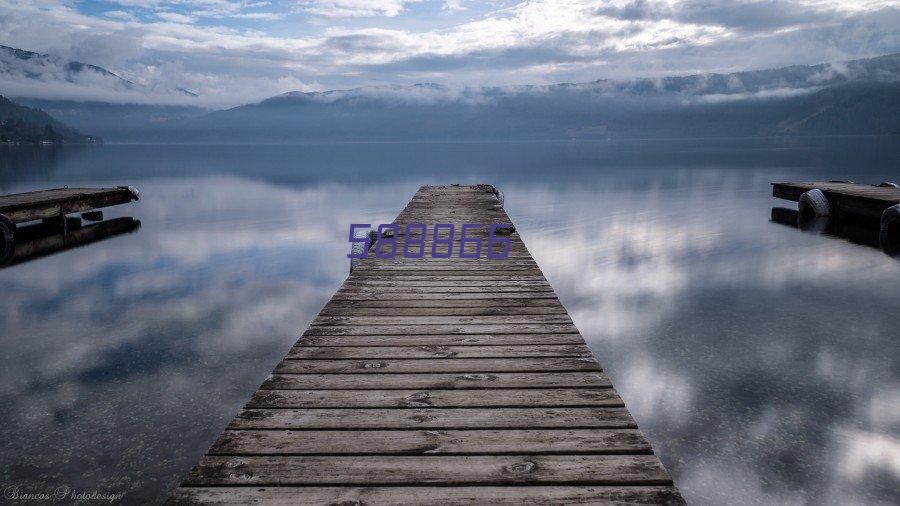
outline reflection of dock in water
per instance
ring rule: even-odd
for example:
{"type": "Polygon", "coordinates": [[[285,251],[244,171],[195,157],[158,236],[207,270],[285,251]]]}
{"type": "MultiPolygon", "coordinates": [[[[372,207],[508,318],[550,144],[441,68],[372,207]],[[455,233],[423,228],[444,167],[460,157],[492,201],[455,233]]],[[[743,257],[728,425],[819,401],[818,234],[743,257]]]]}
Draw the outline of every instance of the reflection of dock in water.
{"type": "MultiPolygon", "coordinates": [[[[842,222],[835,220],[822,221],[821,228],[813,227],[813,230],[827,236],[846,239],[855,244],[882,249],[879,226],[867,226],[862,224],[842,222]]],[[[799,226],[800,215],[799,210],[777,207],[771,209],[771,221],[791,227],[810,230],[808,228],[799,226]]]]}
{"type": "Polygon", "coordinates": [[[0,196],[0,266],[8,266],[98,241],[135,230],[140,226],[140,222],[132,218],[120,218],[103,221],[103,213],[97,209],[130,202],[139,198],[137,190],[132,187],[100,188],[66,188],[60,188],[0,196]],[[82,226],[82,219],[100,222],[92,225],[82,226]],[[81,218],[66,216],[75,213],[81,213],[81,218]],[[22,225],[39,219],[41,223],[22,225]]]}
{"type": "Polygon", "coordinates": [[[798,183],[773,182],[773,196],[798,202],[797,210],[776,207],[771,210],[771,220],[775,222],[850,240],[854,243],[879,248],[892,256],[900,252],[900,189],[894,183],[883,183],[877,186],[834,181],[798,183]]]}
{"type": "Polygon", "coordinates": [[[140,221],[130,217],[122,217],[82,226],[77,219],[70,218],[64,231],[56,224],[41,223],[19,227],[16,233],[15,239],[5,258],[0,258],[0,267],[6,267],[28,261],[59,252],[83,246],[137,230],[140,226],[140,221]]]}

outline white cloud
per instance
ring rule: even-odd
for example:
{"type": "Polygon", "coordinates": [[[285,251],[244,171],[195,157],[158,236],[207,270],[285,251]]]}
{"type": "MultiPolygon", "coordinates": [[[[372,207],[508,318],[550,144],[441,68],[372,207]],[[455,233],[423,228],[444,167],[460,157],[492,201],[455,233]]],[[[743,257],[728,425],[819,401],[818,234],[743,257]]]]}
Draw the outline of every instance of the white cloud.
{"type": "Polygon", "coordinates": [[[129,12],[124,11],[120,10],[106,11],[103,15],[109,18],[122,20],[127,21],[136,21],[137,19],[135,15],[129,12]]]}
{"type": "Polygon", "coordinates": [[[803,95],[813,93],[820,90],[822,87],[806,87],[804,88],[779,88],[762,90],[753,92],[739,93],[713,94],[708,94],[697,97],[695,101],[706,103],[718,103],[742,100],[764,100],[774,98],[783,98],[803,95]]]}
{"type": "Polygon", "coordinates": [[[192,17],[249,19],[260,19],[269,20],[282,18],[284,14],[268,11],[257,11],[253,9],[270,8],[271,3],[267,1],[250,1],[246,0],[238,1],[216,0],[113,0],[113,2],[123,7],[146,12],[156,12],[160,11],[174,13],[179,10],[183,10],[182,15],[188,15],[192,17]]]}
{"type": "Polygon", "coordinates": [[[466,7],[462,6],[461,0],[445,0],[441,10],[452,11],[459,11],[466,10],[466,7]]]}
{"type": "Polygon", "coordinates": [[[158,18],[164,21],[175,23],[191,24],[195,22],[197,18],[190,16],[182,14],[171,12],[161,12],[157,14],[158,18]]]}
{"type": "Polygon", "coordinates": [[[307,13],[314,15],[328,17],[352,17],[375,16],[386,16],[391,17],[396,16],[403,11],[405,4],[417,2],[421,0],[302,0],[298,2],[298,9],[307,13]]]}
{"type": "MultiPolygon", "coordinates": [[[[286,16],[282,13],[262,12],[248,12],[246,13],[242,13],[232,14],[230,17],[237,19],[266,20],[276,20],[284,18],[286,16]]],[[[198,11],[194,13],[201,17],[207,14],[203,12],[198,11]]],[[[217,17],[216,15],[211,17],[217,17]]]]}

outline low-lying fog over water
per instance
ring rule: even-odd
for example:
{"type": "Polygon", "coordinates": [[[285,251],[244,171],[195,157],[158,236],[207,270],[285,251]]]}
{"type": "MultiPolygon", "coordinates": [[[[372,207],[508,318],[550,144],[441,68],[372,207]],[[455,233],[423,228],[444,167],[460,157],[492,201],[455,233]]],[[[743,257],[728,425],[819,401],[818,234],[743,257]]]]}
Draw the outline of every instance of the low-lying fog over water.
{"type": "Polygon", "coordinates": [[[239,145],[116,145],[49,148],[0,148],[0,194],[50,187],[132,185],[141,191],[140,201],[104,210],[106,217],[131,216],[142,223],[134,232],[0,270],[0,486],[42,493],[62,487],[124,496],[126,502],[159,501],[179,481],[284,354],[346,276],[349,223],[389,223],[421,184],[492,182],[505,192],[507,209],[528,246],[679,487],[690,503],[896,503],[900,486],[900,258],[841,239],[803,232],[770,222],[771,208],[796,206],[771,197],[770,180],[848,179],[868,183],[900,179],[900,145],[896,137],[733,141],[239,145]]]}

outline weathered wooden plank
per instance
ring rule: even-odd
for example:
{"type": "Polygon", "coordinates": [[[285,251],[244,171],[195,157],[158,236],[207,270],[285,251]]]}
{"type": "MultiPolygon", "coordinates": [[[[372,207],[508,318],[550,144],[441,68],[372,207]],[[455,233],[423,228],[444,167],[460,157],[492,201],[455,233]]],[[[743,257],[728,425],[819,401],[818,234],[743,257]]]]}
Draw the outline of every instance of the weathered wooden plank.
{"type": "Polygon", "coordinates": [[[376,250],[374,246],[369,252],[370,256],[382,259],[389,258],[394,251],[393,244],[397,245],[395,258],[419,262],[472,261],[476,259],[486,262],[517,260],[525,262],[534,262],[533,257],[527,254],[529,250],[518,240],[509,240],[508,247],[505,238],[501,244],[495,239],[485,235],[467,237],[466,242],[462,242],[459,238],[452,240],[445,237],[440,238],[436,241],[429,237],[423,241],[420,237],[400,238],[395,241],[391,238],[383,238],[377,245],[382,247],[376,250]],[[438,251],[443,255],[435,255],[431,254],[419,255],[423,242],[427,253],[438,251]],[[468,254],[466,258],[458,255],[461,247],[468,254]],[[447,248],[451,245],[454,253],[447,257],[447,248]],[[481,255],[477,258],[473,253],[480,250],[481,255]],[[491,251],[496,254],[488,257],[487,251],[491,251]],[[409,254],[403,254],[407,249],[409,254]]]}
{"type": "Polygon", "coordinates": [[[58,188],[60,189],[41,190],[23,193],[0,196],[0,213],[17,223],[57,217],[61,215],[75,213],[97,208],[106,207],[130,202],[137,199],[137,195],[127,188],[58,188]]]}
{"type": "Polygon", "coordinates": [[[381,325],[376,328],[368,326],[349,325],[343,326],[311,326],[304,334],[305,336],[324,335],[370,335],[374,332],[384,335],[405,334],[497,334],[508,333],[512,334],[531,333],[577,333],[578,329],[574,325],[559,323],[555,324],[549,323],[527,324],[515,323],[517,324],[502,324],[492,325],[488,324],[432,325],[381,325]]]}
{"type": "MultiPolygon", "coordinates": [[[[408,241],[405,237],[396,238],[396,242],[393,237],[383,237],[379,244],[385,247],[377,251],[380,255],[375,255],[375,244],[368,254],[379,258],[388,257],[393,249],[392,245],[396,243],[401,254],[398,258],[403,257],[402,252],[407,244],[411,253],[418,253],[423,242],[430,253],[434,247],[445,253],[447,246],[453,244],[453,251],[458,251],[461,246],[468,252],[480,249],[482,253],[486,253],[489,247],[494,253],[518,253],[517,258],[522,260],[533,261],[533,257],[526,255],[527,247],[520,241],[513,238],[509,240],[508,247],[505,239],[511,237],[506,235],[501,244],[496,238],[492,238],[486,235],[468,237],[465,243],[458,236],[453,239],[443,236],[435,240],[429,235],[424,242],[421,237],[411,236],[408,241]],[[475,242],[480,241],[480,248],[475,242]]],[[[420,256],[405,255],[407,259],[415,261],[454,261],[460,259],[457,255],[443,256],[424,255],[420,256]]],[[[490,261],[505,259],[495,255],[490,257],[490,261]]],[[[489,260],[485,254],[482,259],[489,260]]]]}
{"type": "Polygon", "coordinates": [[[372,326],[389,325],[457,325],[480,324],[512,324],[516,323],[527,324],[556,323],[574,324],[568,314],[560,313],[556,314],[534,315],[493,315],[463,316],[459,315],[449,316],[422,315],[416,316],[318,316],[312,322],[311,326],[358,325],[372,326]]]}
{"type": "Polygon", "coordinates": [[[343,455],[401,455],[405,454],[438,455],[529,454],[637,454],[650,452],[650,445],[639,431],[632,429],[528,429],[506,430],[451,430],[365,430],[359,431],[337,430],[228,430],[220,435],[209,450],[208,455],[343,455]]]}
{"type": "MultiPolygon", "coordinates": [[[[406,225],[412,225],[413,230],[409,237],[409,243],[420,243],[422,239],[419,225],[425,224],[427,228],[425,240],[431,242],[444,243],[448,241],[461,242],[462,226],[468,222],[482,222],[483,226],[480,232],[474,232],[468,228],[466,235],[468,239],[477,238],[483,239],[486,245],[490,238],[489,227],[494,224],[508,224],[510,220],[487,213],[483,214],[459,215],[455,213],[438,216],[431,216],[419,213],[415,215],[407,215],[403,220],[393,223],[399,227],[398,242],[406,239],[405,232],[406,225]],[[434,241],[434,228],[436,224],[443,225],[439,231],[438,241],[434,241]],[[454,234],[451,240],[446,224],[454,224],[454,234]]],[[[511,244],[524,245],[516,233],[510,234],[495,234],[495,237],[502,237],[509,240],[511,244]]],[[[392,242],[390,232],[381,240],[387,239],[388,243],[392,242]]]]}
{"type": "MultiPolygon", "coordinates": [[[[378,258],[387,257],[392,249],[392,244],[396,243],[399,251],[408,244],[412,253],[417,253],[420,246],[424,243],[429,252],[432,247],[445,248],[450,244],[454,245],[454,251],[458,250],[460,246],[465,247],[466,251],[472,251],[479,249],[485,253],[490,244],[493,252],[504,252],[508,249],[510,253],[515,252],[522,253],[521,259],[532,261],[533,257],[526,255],[527,247],[514,236],[503,236],[503,243],[498,242],[498,238],[492,238],[487,234],[473,235],[468,234],[465,244],[458,235],[452,240],[444,234],[436,242],[430,232],[423,242],[421,236],[413,235],[407,239],[401,235],[395,241],[393,237],[383,237],[380,243],[386,247],[380,250],[378,258]],[[480,241],[480,248],[476,245],[475,240],[480,241]],[[509,248],[507,248],[506,239],[509,239],[509,248]]],[[[407,259],[417,261],[440,261],[455,260],[459,259],[454,255],[450,257],[434,257],[430,255],[424,255],[420,258],[407,255],[407,259]]],[[[375,251],[374,244],[369,253],[374,256],[375,251]]],[[[492,261],[500,258],[495,256],[492,261]]],[[[487,259],[486,255],[481,258],[487,259]]],[[[398,258],[404,257],[401,254],[398,258]]]]}
{"type": "Polygon", "coordinates": [[[557,407],[594,406],[623,407],[623,401],[612,388],[508,388],[510,389],[454,390],[258,390],[247,404],[246,408],[365,408],[380,407],[384,408],[467,407],[557,407]]]}
{"type": "MultiPolygon", "coordinates": [[[[414,201],[401,212],[396,221],[401,222],[406,219],[431,218],[439,218],[448,219],[447,223],[452,223],[458,227],[465,223],[466,219],[475,216],[482,216],[502,219],[498,223],[508,222],[508,218],[501,208],[496,207],[496,202],[491,203],[487,200],[477,199],[465,199],[453,205],[435,205],[422,201],[418,202],[414,201]]],[[[440,223],[436,220],[428,225],[440,223]]],[[[409,223],[417,223],[415,220],[409,223]]]]}
{"type": "MultiPolygon", "coordinates": [[[[455,228],[453,238],[443,226],[436,241],[434,237],[434,223],[424,223],[429,226],[423,242],[429,245],[433,244],[444,245],[451,243],[456,244],[463,244],[468,247],[475,247],[476,242],[471,239],[479,239],[484,248],[489,244],[493,247],[500,249],[505,249],[507,244],[521,248],[526,247],[518,234],[495,234],[492,238],[486,225],[481,233],[473,233],[468,229],[466,234],[467,238],[466,242],[462,241],[461,225],[465,223],[452,223],[455,220],[451,219],[441,225],[451,222],[455,228]]],[[[407,223],[415,227],[423,223],[415,221],[419,218],[413,218],[409,221],[398,223],[399,234],[393,237],[388,232],[381,239],[382,243],[389,245],[394,242],[401,243],[408,243],[412,245],[420,245],[423,241],[423,237],[415,230],[408,237],[404,234],[407,223]]],[[[499,220],[495,217],[474,215],[464,217],[464,221],[481,219],[492,223],[501,223],[508,220],[499,220]]]]}
{"type": "MultiPolygon", "coordinates": [[[[446,230],[442,229],[438,239],[434,239],[433,225],[429,224],[427,233],[424,240],[426,245],[436,244],[444,246],[448,244],[463,244],[467,247],[476,247],[474,239],[479,239],[484,248],[489,244],[496,249],[506,249],[507,239],[510,247],[525,248],[524,244],[518,235],[500,235],[496,234],[493,238],[487,231],[487,226],[484,232],[473,234],[467,230],[467,239],[464,244],[461,237],[461,224],[453,223],[456,228],[452,239],[446,230]]],[[[381,238],[382,244],[390,245],[395,242],[401,244],[420,245],[423,241],[422,236],[416,231],[407,238],[404,234],[405,224],[401,223],[397,225],[400,227],[400,234],[395,237],[390,236],[389,232],[381,238]]],[[[493,219],[489,217],[483,217],[495,223],[504,221],[493,219]]],[[[468,216],[466,220],[472,219],[479,220],[478,216],[468,216]]],[[[421,224],[413,221],[409,224],[421,224]]]]}
{"type": "MultiPolygon", "coordinates": [[[[404,258],[404,246],[399,244],[397,250],[392,257],[390,248],[386,247],[378,251],[379,255],[378,260],[362,260],[373,265],[386,269],[390,267],[405,267],[426,266],[452,268],[458,265],[482,268],[479,270],[533,270],[537,267],[526,250],[512,247],[507,251],[503,248],[493,248],[494,257],[488,256],[488,250],[486,246],[480,248],[479,256],[475,257],[476,248],[467,246],[461,250],[459,246],[454,245],[451,251],[446,244],[433,249],[430,245],[426,245],[425,254],[420,258],[404,258]],[[449,250],[451,257],[446,257],[449,250]]],[[[411,245],[408,255],[420,255],[420,245],[411,245]]],[[[376,249],[369,250],[370,258],[375,255],[376,249]]]]}
{"type": "Polygon", "coordinates": [[[558,305],[552,306],[541,306],[525,307],[511,306],[499,307],[495,306],[479,307],[369,307],[365,306],[357,307],[331,303],[318,314],[325,316],[449,316],[478,316],[501,315],[530,315],[553,314],[567,314],[564,308],[558,305]]]}
{"type": "MultiPolygon", "coordinates": [[[[412,282],[426,282],[430,284],[465,282],[490,283],[496,281],[510,281],[509,277],[500,273],[492,273],[494,274],[462,275],[449,276],[409,275],[403,275],[402,279],[412,282]]],[[[354,275],[352,283],[365,283],[370,282],[374,284],[385,282],[397,282],[397,276],[393,275],[374,275],[356,276],[354,275]]],[[[533,282],[546,283],[546,279],[541,276],[517,276],[514,280],[526,282],[533,282]]]]}
{"type": "Polygon", "coordinates": [[[284,359],[410,359],[433,358],[502,358],[525,357],[593,357],[589,349],[586,345],[534,345],[512,346],[505,345],[487,346],[420,346],[366,347],[318,347],[309,345],[293,347],[284,359]]]}
{"type": "MultiPolygon", "coordinates": [[[[423,242],[430,248],[434,244],[445,247],[449,244],[459,245],[463,245],[467,248],[475,249],[477,247],[472,239],[480,240],[482,248],[487,248],[489,244],[497,251],[501,251],[506,250],[506,240],[509,239],[509,245],[511,250],[514,248],[524,252],[526,248],[524,244],[516,235],[497,236],[492,239],[489,234],[485,233],[473,235],[467,233],[467,241],[463,244],[460,233],[458,225],[453,240],[446,233],[442,233],[438,240],[434,240],[433,231],[431,227],[423,242]],[[497,237],[502,237],[503,243],[498,242],[497,237]]],[[[392,237],[382,237],[381,243],[387,245],[390,249],[390,245],[395,242],[399,245],[409,244],[411,246],[417,246],[421,245],[423,241],[421,236],[417,234],[410,235],[408,239],[402,235],[402,227],[401,229],[401,235],[396,238],[392,237]]],[[[421,259],[432,259],[427,256],[421,259]]],[[[439,260],[439,257],[434,259],[439,260]]]]}
{"type": "Polygon", "coordinates": [[[420,282],[415,285],[408,285],[400,283],[385,284],[365,283],[352,282],[341,285],[340,290],[350,292],[398,292],[421,293],[450,293],[457,292],[462,293],[519,292],[552,292],[553,288],[548,283],[540,282],[508,284],[483,283],[477,284],[468,283],[464,284],[454,283],[452,279],[446,278],[438,278],[428,284],[420,282]]]}
{"type": "Polygon", "coordinates": [[[611,382],[602,372],[584,371],[585,372],[517,373],[473,373],[460,374],[450,373],[432,374],[396,373],[361,375],[357,374],[273,374],[262,384],[261,389],[292,389],[311,390],[334,389],[450,389],[549,388],[612,387],[611,382]]]}
{"type": "MultiPolygon", "coordinates": [[[[440,270],[430,269],[390,269],[386,268],[380,269],[369,269],[362,266],[354,270],[353,275],[357,277],[370,275],[377,276],[405,276],[413,273],[418,276],[474,276],[479,274],[483,274],[487,276],[497,276],[498,270],[487,268],[478,269],[477,266],[470,269],[461,270],[456,268],[440,270]]],[[[535,269],[502,269],[506,279],[522,279],[527,276],[536,276],[540,275],[540,271],[535,269]]]]}
{"type": "Polygon", "coordinates": [[[277,374],[333,374],[337,373],[348,374],[422,373],[471,372],[535,372],[558,371],[601,371],[600,367],[593,357],[522,357],[518,358],[452,358],[392,359],[326,360],[288,359],[279,363],[273,372],[277,374]]]}
{"type": "Polygon", "coordinates": [[[379,270],[360,271],[356,268],[353,273],[354,280],[361,280],[371,278],[396,279],[399,277],[410,280],[439,280],[443,279],[452,280],[481,280],[504,279],[531,280],[529,279],[545,279],[543,275],[538,272],[532,271],[517,271],[512,274],[509,270],[497,271],[459,272],[455,270],[421,272],[415,272],[403,271],[403,272],[379,270]]]}
{"type": "Polygon", "coordinates": [[[390,484],[403,485],[414,483],[419,485],[518,484],[558,483],[604,485],[668,485],[672,482],[657,458],[651,455],[547,455],[507,456],[448,456],[437,455],[428,457],[406,456],[245,456],[231,457],[205,456],[186,478],[185,485],[364,485],[390,484]]]}
{"type": "Polygon", "coordinates": [[[391,248],[390,243],[382,245],[377,251],[374,246],[368,252],[369,258],[379,258],[370,262],[388,265],[401,264],[408,265],[433,264],[464,262],[474,264],[494,265],[513,262],[517,262],[525,264],[533,263],[533,259],[525,247],[511,243],[508,249],[503,245],[494,244],[489,248],[485,239],[481,247],[469,244],[441,242],[437,243],[425,242],[425,253],[420,256],[422,243],[418,241],[411,241],[407,250],[406,243],[398,241],[396,251],[391,248]],[[447,257],[449,244],[453,245],[451,255],[447,257]],[[459,255],[461,251],[465,253],[466,257],[459,255]],[[493,252],[494,256],[489,256],[488,252],[493,252]],[[476,251],[480,252],[479,256],[475,256],[476,251]]]}
{"type": "Polygon", "coordinates": [[[379,408],[263,409],[259,408],[245,409],[238,414],[229,425],[230,429],[395,429],[420,428],[459,429],[494,428],[500,429],[555,428],[637,428],[626,408],[614,407],[587,407],[513,408],[497,407],[492,409],[472,408],[411,408],[399,409],[379,408]]]}
{"type": "Polygon", "coordinates": [[[379,307],[442,307],[446,308],[467,307],[481,308],[490,307],[527,307],[544,306],[557,308],[562,307],[558,299],[537,298],[512,300],[508,298],[504,299],[493,298],[479,299],[458,299],[454,300],[443,298],[394,299],[380,300],[367,299],[357,300],[330,300],[325,307],[349,307],[356,308],[379,307]]]}
{"type": "MultiPolygon", "coordinates": [[[[508,252],[498,247],[493,250],[495,257],[489,257],[487,247],[480,248],[480,256],[473,257],[476,253],[475,248],[466,247],[462,250],[455,245],[451,251],[451,257],[447,259],[448,250],[446,245],[438,247],[436,251],[426,245],[424,258],[404,258],[404,247],[400,244],[395,255],[391,258],[389,249],[384,249],[380,251],[382,257],[377,260],[362,260],[380,268],[427,266],[437,267],[442,266],[449,270],[458,265],[463,265],[471,267],[478,267],[482,270],[494,270],[498,271],[513,270],[533,270],[538,268],[530,259],[530,255],[525,249],[511,248],[508,252]],[[459,258],[463,252],[469,258],[459,258]],[[442,258],[437,258],[434,253],[445,256],[442,258]],[[501,259],[500,255],[504,255],[501,259]]],[[[418,255],[420,251],[418,245],[410,247],[409,254],[418,255]]],[[[374,248],[369,252],[370,256],[375,254],[374,248]]]]}
{"type": "Polygon", "coordinates": [[[847,195],[879,201],[888,206],[900,203],[900,189],[891,187],[881,187],[854,183],[819,181],[811,182],[772,182],[772,187],[786,193],[781,198],[792,198],[797,201],[803,192],[819,187],[823,192],[847,195]],[[789,195],[787,194],[788,190],[795,190],[789,195]]]}
{"type": "Polygon", "coordinates": [[[494,299],[527,299],[538,298],[559,300],[554,292],[502,292],[480,293],[444,293],[440,294],[406,293],[354,293],[338,292],[333,296],[332,300],[336,301],[343,300],[347,301],[370,300],[420,300],[424,299],[443,300],[471,300],[494,299]]]}
{"type": "MultiPolygon", "coordinates": [[[[456,232],[460,234],[462,223],[478,223],[477,218],[484,218],[490,220],[479,224],[486,225],[483,229],[487,229],[489,224],[498,223],[510,223],[507,215],[501,211],[497,212],[495,208],[479,210],[472,210],[473,206],[485,205],[476,201],[468,201],[459,206],[418,206],[414,204],[402,211],[395,222],[401,224],[411,223],[416,224],[424,223],[428,226],[427,233],[433,233],[434,224],[444,224],[449,223],[455,225],[456,232]],[[423,217],[426,221],[420,221],[423,217]]],[[[439,232],[443,234],[448,233],[445,226],[439,232]]]]}
{"type": "Polygon", "coordinates": [[[490,287],[478,286],[425,286],[407,287],[385,286],[371,286],[345,285],[338,290],[337,294],[396,294],[401,295],[408,294],[412,295],[427,294],[436,298],[443,297],[444,294],[479,294],[517,292],[542,292],[555,297],[555,292],[548,286],[527,286],[523,285],[515,286],[494,286],[490,287]]]}
{"type": "Polygon", "coordinates": [[[402,272],[407,271],[416,273],[420,275],[435,272],[445,273],[450,272],[461,273],[484,272],[495,272],[500,271],[511,273],[510,278],[514,278],[518,274],[531,274],[536,275],[539,271],[536,266],[519,264],[515,264],[505,267],[501,265],[484,263],[469,263],[462,261],[451,264],[439,264],[423,263],[419,265],[411,265],[404,263],[387,263],[383,265],[376,263],[367,263],[363,261],[357,269],[363,272],[380,272],[385,271],[402,272]]]}
{"type": "Polygon", "coordinates": [[[269,504],[273,506],[335,504],[358,505],[371,504],[389,504],[399,506],[417,506],[423,504],[439,504],[443,506],[470,506],[474,504],[496,504],[509,505],[532,504],[660,504],[677,505],[685,503],[673,486],[516,486],[448,486],[328,487],[265,487],[255,486],[233,487],[181,487],[176,489],[171,500],[171,504],[269,504]]]}
{"type": "Polygon", "coordinates": [[[458,287],[468,286],[471,287],[510,287],[519,286],[551,288],[549,283],[545,280],[511,280],[507,279],[487,280],[467,280],[457,281],[452,279],[428,280],[417,280],[411,281],[403,279],[387,278],[367,278],[364,280],[359,280],[355,278],[351,278],[344,282],[342,286],[349,287],[396,287],[403,288],[445,286],[458,287]]]}
{"type": "Polygon", "coordinates": [[[471,264],[494,265],[515,262],[526,264],[533,262],[532,255],[523,247],[511,244],[509,248],[495,244],[489,249],[485,241],[481,247],[467,244],[453,243],[452,253],[447,258],[448,248],[448,243],[425,244],[425,253],[420,256],[421,250],[421,242],[411,242],[407,251],[405,243],[398,242],[396,250],[391,257],[392,249],[389,245],[385,245],[377,251],[374,246],[368,252],[369,258],[379,258],[370,262],[386,265],[454,264],[458,262],[464,262],[471,264]],[[493,257],[488,255],[489,251],[494,253],[493,257]],[[475,256],[476,251],[480,252],[479,256],[475,256]],[[461,256],[460,252],[465,253],[465,257],[461,256]],[[433,255],[436,251],[440,255],[433,255]]]}
{"type": "Polygon", "coordinates": [[[475,335],[425,334],[383,335],[379,334],[363,335],[332,336],[328,335],[303,335],[296,345],[335,346],[450,346],[512,345],[547,344],[585,344],[580,334],[570,333],[558,334],[536,333],[534,334],[489,334],[475,335]]]}
{"type": "MultiPolygon", "coordinates": [[[[501,248],[496,248],[492,251],[497,255],[506,255],[502,258],[496,257],[492,258],[488,256],[487,246],[480,248],[480,256],[473,258],[460,258],[460,248],[454,245],[450,258],[440,258],[432,257],[433,251],[430,245],[426,246],[425,253],[422,258],[404,258],[404,248],[403,244],[399,244],[396,253],[391,258],[389,249],[383,249],[379,252],[385,258],[370,262],[386,267],[396,265],[442,265],[451,268],[463,261],[468,265],[474,265],[489,268],[493,266],[501,266],[505,268],[494,270],[501,271],[517,268],[518,265],[533,267],[519,261],[532,258],[530,253],[524,249],[511,247],[508,253],[501,248]],[[520,262],[514,264],[508,262],[520,262]]],[[[461,251],[469,256],[475,255],[476,248],[467,246],[461,251]]],[[[418,255],[420,250],[418,245],[411,245],[409,255],[418,255]]],[[[447,255],[447,246],[437,248],[437,253],[441,255],[447,255]]],[[[374,247],[369,252],[370,257],[375,255],[374,247]]]]}
{"type": "MultiPolygon", "coordinates": [[[[517,234],[496,234],[492,237],[486,225],[481,233],[473,233],[468,229],[466,234],[467,238],[465,244],[462,240],[461,227],[462,223],[453,223],[455,229],[452,239],[444,226],[440,231],[439,236],[435,241],[434,234],[434,225],[430,223],[425,223],[429,227],[423,241],[429,245],[433,244],[444,245],[452,243],[475,247],[474,239],[478,239],[485,248],[489,243],[492,247],[506,249],[507,240],[510,246],[525,247],[524,243],[517,234]]],[[[412,245],[421,245],[423,239],[418,230],[413,230],[412,234],[407,237],[405,233],[405,228],[408,223],[415,228],[424,223],[416,223],[415,218],[411,221],[397,224],[400,234],[391,237],[389,230],[381,239],[381,243],[389,245],[395,242],[399,243],[408,243],[412,245]]],[[[501,223],[507,220],[498,220],[493,216],[466,216],[463,221],[483,219],[492,223],[501,223]]],[[[452,221],[441,224],[451,223],[452,221]]]]}

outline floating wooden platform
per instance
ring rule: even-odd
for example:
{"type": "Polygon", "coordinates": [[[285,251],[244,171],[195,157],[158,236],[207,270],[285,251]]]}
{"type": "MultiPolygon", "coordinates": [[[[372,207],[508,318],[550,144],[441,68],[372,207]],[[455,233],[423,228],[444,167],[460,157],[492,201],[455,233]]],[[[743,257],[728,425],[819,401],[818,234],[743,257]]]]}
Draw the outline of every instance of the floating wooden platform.
{"type": "Polygon", "coordinates": [[[879,219],[887,208],[900,203],[900,188],[874,186],[845,182],[823,182],[772,182],[773,196],[797,202],[804,192],[817,188],[822,190],[835,210],[841,213],[879,219]]]}
{"type": "MultiPolygon", "coordinates": [[[[677,488],[624,405],[517,233],[512,233],[509,259],[488,259],[484,249],[479,259],[442,259],[368,258],[360,263],[298,341],[170,497],[172,503],[405,504],[683,503],[677,488]]],[[[458,232],[462,223],[511,223],[491,186],[422,186],[394,223],[428,223],[455,223],[458,232]]],[[[400,234],[398,254],[407,238],[400,234]]]]}
{"type": "Polygon", "coordinates": [[[81,212],[130,202],[138,199],[138,192],[130,187],[118,187],[114,188],[60,188],[0,196],[0,213],[14,223],[18,223],[36,220],[56,218],[63,215],[81,212]]]}
{"type": "MultiPolygon", "coordinates": [[[[7,266],[82,244],[93,242],[109,236],[136,229],[135,224],[120,220],[106,225],[81,228],[74,234],[68,234],[70,220],[66,215],[81,212],[83,217],[92,221],[102,221],[102,211],[92,211],[101,208],[130,202],[139,198],[138,191],[132,187],[110,188],[60,188],[0,196],[0,266],[7,266]],[[28,222],[42,220],[46,226],[55,226],[57,234],[34,234],[41,231],[34,227],[30,232],[17,224],[28,222]],[[45,235],[39,241],[37,235],[45,235]],[[25,238],[16,238],[24,233],[25,238]]],[[[79,223],[78,218],[72,218],[79,223]]]]}

